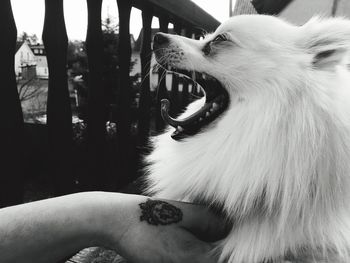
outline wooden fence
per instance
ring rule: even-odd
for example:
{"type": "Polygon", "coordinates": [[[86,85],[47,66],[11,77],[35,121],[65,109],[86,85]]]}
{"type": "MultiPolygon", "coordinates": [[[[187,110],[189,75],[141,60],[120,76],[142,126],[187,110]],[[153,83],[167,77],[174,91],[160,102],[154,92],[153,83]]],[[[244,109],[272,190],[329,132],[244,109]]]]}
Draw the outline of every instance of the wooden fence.
{"type": "MultiPolygon", "coordinates": [[[[117,0],[119,16],[119,68],[120,76],[119,80],[120,92],[116,99],[119,106],[117,117],[117,145],[118,153],[114,160],[118,163],[118,184],[122,185],[130,180],[129,175],[133,164],[129,161],[135,159],[135,147],[145,145],[149,132],[151,100],[149,74],[149,65],[151,50],[151,23],[154,16],[158,17],[160,22],[160,31],[167,32],[170,23],[174,24],[174,32],[191,36],[200,30],[213,31],[220,24],[216,20],[189,0],[117,0]],[[131,56],[130,32],[129,28],[131,7],[139,8],[142,12],[143,36],[141,51],[142,83],[139,107],[139,138],[137,143],[132,142],[130,131],[131,121],[131,94],[129,73],[131,56]]],[[[47,128],[48,134],[50,178],[55,186],[56,194],[66,194],[73,190],[72,169],[72,117],[67,80],[67,49],[68,41],[64,19],[63,0],[45,0],[45,18],[42,38],[46,49],[49,71],[49,82],[47,106],[47,128]]],[[[5,206],[22,202],[25,168],[22,164],[25,157],[24,144],[24,129],[22,112],[17,90],[16,80],[14,70],[14,58],[17,34],[16,27],[12,12],[10,0],[1,0],[0,5],[0,33],[2,37],[0,44],[0,72],[2,128],[0,146],[0,150],[3,162],[0,166],[0,205],[5,206]]],[[[101,87],[102,79],[102,56],[103,48],[101,24],[101,18],[102,0],[87,0],[88,16],[88,25],[86,43],[89,66],[89,81],[88,116],[87,120],[88,138],[87,148],[89,159],[87,163],[88,167],[83,190],[104,190],[105,148],[106,127],[105,118],[104,92],[101,87]]],[[[171,91],[169,95],[165,86],[165,80],[160,83],[159,98],[178,95],[178,81],[175,76],[171,91]]],[[[183,94],[188,91],[185,86],[183,94]]]]}

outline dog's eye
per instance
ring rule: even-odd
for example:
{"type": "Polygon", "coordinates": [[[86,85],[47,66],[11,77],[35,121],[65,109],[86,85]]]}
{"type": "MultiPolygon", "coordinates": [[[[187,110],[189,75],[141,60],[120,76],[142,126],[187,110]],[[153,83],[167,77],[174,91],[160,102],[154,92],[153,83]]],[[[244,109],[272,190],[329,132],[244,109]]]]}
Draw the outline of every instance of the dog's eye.
{"type": "Polygon", "coordinates": [[[227,41],[228,39],[226,35],[225,34],[221,34],[217,36],[213,39],[213,42],[218,42],[227,41]]]}
{"type": "Polygon", "coordinates": [[[229,40],[229,39],[226,34],[219,34],[221,35],[217,35],[215,38],[208,42],[206,44],[203,48],[202,50],[205,55],[209,55],[210,54],[212,50],[212,46],[215,47],[215,44],[218,44],[225,41],[229,40]]]}

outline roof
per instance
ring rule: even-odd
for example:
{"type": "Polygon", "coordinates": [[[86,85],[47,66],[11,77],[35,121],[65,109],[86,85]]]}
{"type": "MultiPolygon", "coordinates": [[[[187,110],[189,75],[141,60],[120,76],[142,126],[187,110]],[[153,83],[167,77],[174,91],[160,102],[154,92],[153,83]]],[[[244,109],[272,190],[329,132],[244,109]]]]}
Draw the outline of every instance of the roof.
{"type": "Polygon", "coordinates": [[[17,41],[16,44],[15,53],[17,53],[17,52],[23,44],[23,41],[17,41]]]}
{"type": "Polygon", "coordinates": [[[46,56],[45,48],[44,45],[40,44],[35,44],[37,45],[29,45],[29,46],[33,52],[35,56],[46,56]]]}
{"type": "Polygon", "coordinates": [[[29,44],[27,41],[17,41],[16,43],[16,47],[15,54],[24,46],[26,46],[33,54],[34,56],[34,53],[29,44]]]}
{"type": "Polygon", "coordinates": [[[33,48],[44,49],[45,48],[43,44],[37,44],[35,45],[29,45],[33,50],[33,48]]]}

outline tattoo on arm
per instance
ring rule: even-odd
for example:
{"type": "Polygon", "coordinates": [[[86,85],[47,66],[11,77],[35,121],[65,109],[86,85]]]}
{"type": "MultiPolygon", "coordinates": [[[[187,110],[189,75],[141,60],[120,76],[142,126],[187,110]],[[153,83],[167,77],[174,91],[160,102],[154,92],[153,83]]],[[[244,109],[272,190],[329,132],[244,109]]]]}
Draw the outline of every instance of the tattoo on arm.
{"type": "Polygon", "coordinates": [[[164,201],[147,199],[147,201],[139,204],[142,213],[140,217],[140,221],[147,221],[147,223],[155,226],[160,225],[168,225],[173,223],[177,223],[181,221],[183,217],[183,214],[181,210],[173,205],[168,203],[164,201]]]}

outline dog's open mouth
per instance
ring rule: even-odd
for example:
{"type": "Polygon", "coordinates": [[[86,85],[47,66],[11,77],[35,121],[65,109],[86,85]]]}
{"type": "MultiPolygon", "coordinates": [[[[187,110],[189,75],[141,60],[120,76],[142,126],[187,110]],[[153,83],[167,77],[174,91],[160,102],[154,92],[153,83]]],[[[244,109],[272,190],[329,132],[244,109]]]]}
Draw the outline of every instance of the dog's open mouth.
{"type": "MultiPolygon", "coordinates": [[[[205,104],[196,112],[185,118],[175,119],[168,114],[171,106],[169,100],[165,99],[161,100],[161,113],[164,121],[169,125],[176,129],[172,135],[172,139],[179,140],[196,134],[213,122],[221,115],[222,115],[229,105],[229,96],[226,90],[218,80],[206,74],[200,73],[196,73],[196,76],[200,76],[196,80],[192,80],[194,85],[196,85],[200,88],[205,99],[205,104]]],[[[176,74],[180,77],[185,78],[188,76],[175,71],[170,71],[174,74],[176,74]]]]}

